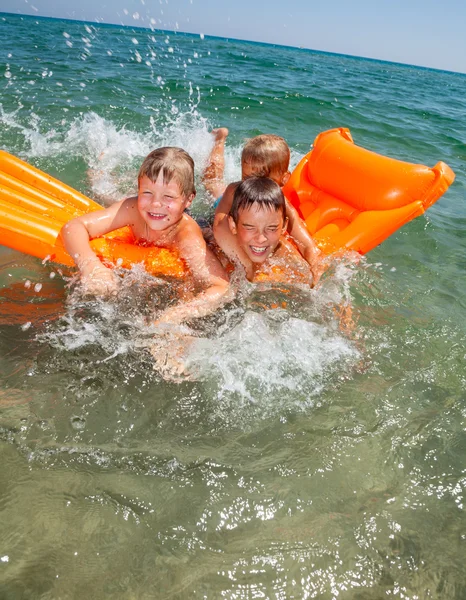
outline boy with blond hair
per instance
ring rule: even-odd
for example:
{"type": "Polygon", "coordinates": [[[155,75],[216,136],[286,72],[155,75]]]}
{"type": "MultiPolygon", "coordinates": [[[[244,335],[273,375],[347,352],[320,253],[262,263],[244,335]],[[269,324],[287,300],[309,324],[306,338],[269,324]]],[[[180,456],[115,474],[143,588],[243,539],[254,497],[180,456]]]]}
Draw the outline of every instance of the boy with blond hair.
{"type": "Polygon", "coordinates": [[[90,240],[129,225],[136,240],[145,243],[174,251],[184,260],[197,286],[202,290],[194,299],[168,308],[157,322],[178,323],[188,319],[204,316],[218,307],[225,298],[229,286],[227,274],[211,250],[207,247],[199,227],[185,211],[191,204],[195,196],[194,177],[194,163],[190,155],[180,148],[164,147],[155,150],[148,155],[143,162],[138,175],[138,195],[118,202],[107,208],[87,214],[72,220],[63,227],[61,233],[66,249],[75,262],[80,272],[83,286],[87,292],[99,295],[115,294],[117,290],[118,280],[113,271],[102,264],[90,246],[90,240]]]}

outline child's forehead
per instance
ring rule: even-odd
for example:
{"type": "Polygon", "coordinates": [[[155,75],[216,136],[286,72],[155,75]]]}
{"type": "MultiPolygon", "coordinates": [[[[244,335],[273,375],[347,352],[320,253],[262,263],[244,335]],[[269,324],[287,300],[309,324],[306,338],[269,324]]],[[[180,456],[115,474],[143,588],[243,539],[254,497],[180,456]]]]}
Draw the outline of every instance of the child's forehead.
{"type": "Polygon", "coordinates": [[[256,220],[265,221],[276,222],[279,220],[283,219],[283,213],[279,207],[273,207],[256,203],[239,209],[238,214],[238,220],[242,222],[249,221],[258,221],[256,220]]]}
{"type": "Polygon", "coordinates": [[[173,175],[171,178],[165,177],[162,168],[158,174],[155,180],[154,180],[146,175],[143,175],[139,180],[139,186],[144,185],[155,186],[168,187],[174,190],[176,188],[180,194],[182,191],[182,187],[180,182],[173,175]]]}

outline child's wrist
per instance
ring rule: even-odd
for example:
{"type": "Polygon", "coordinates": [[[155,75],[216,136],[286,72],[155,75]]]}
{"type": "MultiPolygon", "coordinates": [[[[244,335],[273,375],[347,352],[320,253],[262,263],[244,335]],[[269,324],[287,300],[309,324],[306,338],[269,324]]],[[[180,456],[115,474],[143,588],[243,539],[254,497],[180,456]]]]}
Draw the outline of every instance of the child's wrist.
{"type": "Polygon", "coordinates": [[[90,257],[80,260],[76,261],[77,266],[79,270],[83,276],[87,276],[91,274],[96,270],[102,268],[106,268],[97,256],[90,257]]]}

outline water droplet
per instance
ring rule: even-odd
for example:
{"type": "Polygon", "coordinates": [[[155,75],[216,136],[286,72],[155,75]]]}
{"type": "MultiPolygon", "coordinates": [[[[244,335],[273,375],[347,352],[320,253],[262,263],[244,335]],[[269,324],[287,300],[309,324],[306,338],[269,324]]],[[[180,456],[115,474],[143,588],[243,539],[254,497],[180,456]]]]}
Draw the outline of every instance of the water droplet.
{"type": "Polygon", "coordinates": [[[71,418],[71,425],[73,429],[81,431],[85,428],[86,421],[84,417],[75,416],[71,418]]]}

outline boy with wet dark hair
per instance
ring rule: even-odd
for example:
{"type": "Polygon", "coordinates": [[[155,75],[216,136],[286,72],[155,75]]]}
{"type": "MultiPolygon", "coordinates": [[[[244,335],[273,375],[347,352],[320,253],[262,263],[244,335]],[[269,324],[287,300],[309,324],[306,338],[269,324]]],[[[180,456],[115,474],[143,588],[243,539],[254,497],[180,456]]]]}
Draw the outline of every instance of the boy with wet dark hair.
{"type": "Polygon", "coordinates": [[[251,176],[239,184],[234,191],[232,204],[227,218],[219,222],[215,230],[215,239],[218,245],[232,263],[243,267],[248,280],[255,281],[265,278],[269,275],[271,281],[297,281],[311,283],[312,279],[309,266],[292,243],[288,239],[286,233],[287,226],[286,201],[279,185],[270,178],[251,176]]]}
{"type": "MultiPolygon", "coordinates": [[[[242,181],[253,175],[269,177],[281,187],[285,185],[290,176],[289,168],[290,150],[286,142],[282,137],[271,134],[263,134],[250,139],[244,146],[241,159],[242,175],[242,181]]],[[[224,165],[224,144],[229,131],[225,127],[213,131],[215,139],[208,165],[204,172],[203,181],[206,188],[211,195],[217,199],[215,203],[215,212],[213,228],[215,237],[217,237],[216,231],[222,222],[227,218],[232,205],[234,192],[239,182],[225,186],[223,179],[224,165]]],[[[304,223],[293,206],[285,200],[287,220],[287,230],[295,242],[302,255],[309,264],[316,284],[320,273],[320,253],[304,223]]]]}

